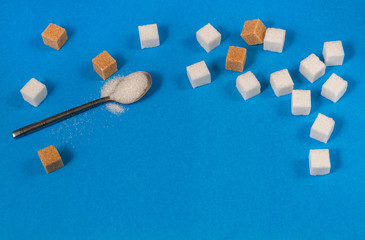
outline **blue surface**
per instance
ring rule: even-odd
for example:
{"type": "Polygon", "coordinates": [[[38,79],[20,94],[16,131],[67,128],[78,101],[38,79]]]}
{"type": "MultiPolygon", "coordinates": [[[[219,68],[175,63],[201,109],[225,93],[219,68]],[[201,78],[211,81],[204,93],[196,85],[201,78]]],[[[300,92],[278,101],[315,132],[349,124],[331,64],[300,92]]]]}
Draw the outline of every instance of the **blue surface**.
{"type": "Polygon", "coordinates": [[[365,239],[365,191],[365,107],[364,57],[365,53],[365,3],[361,1],[334,1],[327,3],[315,0],[298,2],[290,1],[165,1],[55,1],[2,1],[0,19],[1,36],[0,41],[1,97],[0,144],[1,150],[0,173],[0,239],[365,239]],[[13,130],[98,97],[103,81],[92,69],[91,59],[106,49],[117,61],[120,75],[124,75],[139,70],[149,71],[154,79],[152,89],[143,100],[128,107],[129,111],[119,116],[113,115],[103,106],[15,141],[10,134],[13,130]],[[323,41],[343,40],[345,55],[344,66],[328,67],[324,76],[312,85],[299,74],[299,62],[313,52],[322,58],[323,41]],[[312,89],[312,113],[308,116],[292,116],[290,109],[290,96],[276,98],[269,84],[270,73],[288,67],[295,83],[295,89],[312,89]],[[225,56],[230,45],[246,47],[248,51],[245,71],[251,70],[261,82],[263,93],[245,102],[235,88],[235,79],[240,73],[225,70],[225,56]],[[259,18],[268,26],[286,29],[287,35],[283,54],[264,51],[262,46],[248,46],[239,36],[244,21],[259,18]],[[309,149],[330,148],[332,171],[328,176],[314,177],[309,175],[308,159],[309,149]],[[18,91],[33,76],[47,85],[50,94],[37,109],[24,101],[18,91]],[[335,104],[320,96],[321,86],[333,72],[348,80],[349,87],[343,98],[335,104]],[[309,138],[310,127],[319,112],[334,118],[337,124],[327,145],[309,138]],[[209,85],[192,90],[184,67],[205,59],[214,81],[209,85]],[[222,33],[222,44],[208,55],[195,40],[195,32],[209,22],[222,33]],[[61,50],[57,51],[42,44],[41,33],[50,22],[66,27],[69,39],[61,50]],[[46,175],[36,151],[52,144],[58,147],[66,167],[46,175]],[[140,50],[137,26],[157,22],[162,46],[151,49],[140,50]]]}

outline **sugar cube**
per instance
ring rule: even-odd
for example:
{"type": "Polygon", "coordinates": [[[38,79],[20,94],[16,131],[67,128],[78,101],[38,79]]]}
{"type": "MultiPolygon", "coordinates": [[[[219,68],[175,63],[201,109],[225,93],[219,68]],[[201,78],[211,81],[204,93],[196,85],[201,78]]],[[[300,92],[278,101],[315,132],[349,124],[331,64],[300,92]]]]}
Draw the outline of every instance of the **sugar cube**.
{"type": "Polygon", "coordinates": [[[193,88],[194,88],[211,83],[211,76],[208,68],[205,62],[204,61],[200,61],[202,62],[199,62],[189,66],[186,68],[188,77],[193,88]]]}
{"type": "Polygon", "coordinates": [[[35,107],[39,106],[40,103],[46,98],[47,94],[47,89],[45,85],[34,78],[31,78],[26,84],[20,91],[22,95],[23,99],[35,107]]]}
{"type": "Polygon", "coordinates": [[[315,139],[324,143],[327,143],[332,133],[334,128],[335,122],[332,118],[326,116],[320,113],[319,113],[313,124],[311,128],[310,135],[311,138],[315,139]]]}
{"type": "Polygon", "coordinates": [[[324,75],[326,67],[326,66],[316,55],[312,53],[306,58],[300,62],[300,72],[306,79],[312,83],[324,75]]]}
{"type": "Polygon", "coordinates": [[[275,28],[267,28],[264,39],[264,43],[263,46],[264,50],[266,50],[281,53],[283,50],[285,39],[286,30],[275,28]]]}
{"type": "Polygon", "coordinates": [[[309,115],[310,111],[311,111],[311,91],[309,90],[292,90],[291,109],[293,115],[309,115]]]}
{"type": "Polygon", "coordinates": [[[329,173],[331,168],[329,150],[327,149],[311,149],[309,155],[309,161],[310,175],[325,175],[329,173]]]}
{"type": "Polygon", "coordinates": [[[323,48],[323,55],[326,66],[330,66],[341,65],[343,64],[344,54],[343,46],[341,41],[332,41],[330,42],[325,42],[323,48]]]}
{"type": "Polygon", "coordinates": [[[50,23],[46,29],[41,33],[44,44],[53,48],[57,50],[61,49],[62,47],[68,39],[68,37],[65,29],[57,25],[50,23]]]}
{"type": "Polygon", "coordinates": [[[61,157],[58,152],[55,146],[51,145],[47,147],[38,151],[38,154],[41,161],[47,173],[47,174],[59,169],[63,167],[64,165],[62,161],[61,157]]]}
{"type": "Polygon", "coordinates": [[[255,20],[250,20],[245,22],[241,33],[241,37],[245,40],[247,44],[252,45],[262,44],[264,41],[265,34],[266,30],[266,27],[259,18],[255,20]]]}
{"type": "Polygon", "coordinates": [[[197,40],[201,46],[205,49],[205,51],[209,53],[209,52],[215,48],[220,45],[221,39],[221,34],[209,23],[196,32],[196,36],[197,40]]]}
{"type": "Polygon", "coordinates": [[[283,69],[283,70],[278,71],[271,74],[270,77],[270,83],[275,94],[278,97],[289,94],[292,92],[294,85],[293,81],[287,69],[283,69]]]}
{"type": "Polygon", "coordinates": [[[141,45],[141,49],[147,48],[151,48],[156,47],[160,45],[159,36],[157,25],[158,24],[148,24],[150,25],[146,25],[138,26],[140,41],[141,45]]]}
{"type": "Polygon", "coordinates": [[[249,71],[237,77],[236,82],[236,87],[244,99],[245,100],[246,100],[260,94],[261,90],[261,86],[260,83],[255,76],[251,71],[249,71]]]}
{"type": "Polygon", "coordinates": [[[247,50],[245,48],[230,46],[226,57],[226,69],[229,70],[240,72],[242,72],[243,71],[246,59],[247,50]]]}
{"type": "Polygon", "coordinates": [[[335,103],[343,96],[347,89],[348,83],[348,82],[343,79],[334,73],[333,73],[327,81],[323,84],[321,92],[321,95],[335,103]]]}
{"type": "Polygon", "coordinates": [[[101,53],[93,59],[92,60],[93,67],[96,72],[105,80],[106,79],[116,72],[118,71],[117,66],[116,60],[106,51],[104,51],[101,53]]]}

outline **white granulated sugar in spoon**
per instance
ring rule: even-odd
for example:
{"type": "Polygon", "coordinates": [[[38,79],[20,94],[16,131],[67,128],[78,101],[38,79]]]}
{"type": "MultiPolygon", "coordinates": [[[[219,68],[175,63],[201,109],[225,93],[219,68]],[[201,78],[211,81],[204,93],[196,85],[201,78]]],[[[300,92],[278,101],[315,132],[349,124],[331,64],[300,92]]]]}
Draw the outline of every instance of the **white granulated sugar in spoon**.
{"type": "Polygon", "coordinates": [[[115,91],[116,87],[124,77],[120,76],[115,76],[104,84],[101,90],[101,97],[105,97],[109,96],[115,91]]]}
{"type": "Polygon", "coordinates": [[[127,104],[131,103],[135,101],[142,96],[148,86],[148,80],[146,76],[143,72],[135,72],[120,80],[120,83],[116,86],[115,90],[110,96],[112,100],[123,103],[127,104]]]}

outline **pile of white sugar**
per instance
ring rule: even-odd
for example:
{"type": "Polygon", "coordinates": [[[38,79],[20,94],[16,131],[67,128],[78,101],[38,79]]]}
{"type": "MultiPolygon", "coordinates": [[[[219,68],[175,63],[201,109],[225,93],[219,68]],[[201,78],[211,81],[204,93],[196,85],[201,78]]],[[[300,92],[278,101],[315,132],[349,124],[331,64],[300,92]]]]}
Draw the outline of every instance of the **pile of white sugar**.
{"type": "MultiPolygon", "coordinates": [[[[101,90],[101,97],[104,97],[111,96],[115,90],[115,89],[120,82],[124,77],[118,76],[116,76],[114,77],[105,83],[101,90]]],[[[118,115],[124,113],[126,109],[121,105],[117,103],[108,103],[106,106],[107,109],[111,112],[118,115]]]]}
{"type": "Polygon", "coordinates": [[[119,84],[116,85],[112,94],[110,95],[112,100],[113,100],[122,104],[128,104],[133,102],[137,100],[144,93],[148,86],[148,80],[146,75],[142,72],[137,72],[130,74],[120,80],[119,84]]]}
{"type": "MultiPolygon", "coordinates": [[[[148,80],[146,76],[143,72],[137,72],[129,75],[125,77],[121,76],[116,76],[106,82],[101,90],[101,97],[110,96],[112,100],[123,104],[128,104],[133,102],[137,100],[144,93],[148,86],[148,80]]],[[[126,109],[121,105],[117,103],[107,103],[107,109],[113,113],[118,114],[124,113],[126,109]]]]}

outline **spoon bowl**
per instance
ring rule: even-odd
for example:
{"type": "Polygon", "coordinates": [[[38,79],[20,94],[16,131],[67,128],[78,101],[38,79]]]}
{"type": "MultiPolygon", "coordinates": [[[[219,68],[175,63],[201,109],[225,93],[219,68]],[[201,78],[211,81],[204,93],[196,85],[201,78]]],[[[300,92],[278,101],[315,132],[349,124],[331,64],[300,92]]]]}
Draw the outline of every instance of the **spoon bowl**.
{"type": "MultiPolygon", "coordinates": [[[[140,71],[132,73],[133,74],[141,73],[145,75],[147,79],[147,84],[145,89],[144,90],[134,101],[130,102],[119,102],[113,99],[111,99],[111,101],[122,104],[126,105],[134,103],[140,100],[150,89],[152,85],[152,78],[150,74],[148,72],[144,71],[140,71]]],[[[127,77],[131,75],[130,73],[129,75],[125,77],[127,77]]]]}

